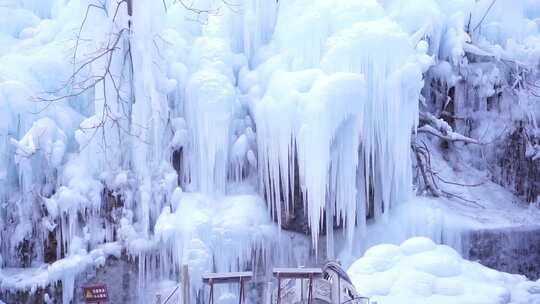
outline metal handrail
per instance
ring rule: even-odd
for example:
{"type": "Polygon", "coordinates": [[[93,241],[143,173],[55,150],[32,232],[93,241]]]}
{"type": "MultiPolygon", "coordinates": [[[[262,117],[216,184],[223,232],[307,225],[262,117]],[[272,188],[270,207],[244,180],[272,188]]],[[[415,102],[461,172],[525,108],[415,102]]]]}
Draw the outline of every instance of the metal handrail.
{"type": "Polygon", "coordinates": [[[368,297],[364,297],[361,296],[353,298],[341,303],[342,304],[350,303],[354,303],[353,301],[364,299],[367,299],[368,302],[366,303],[369,304],[370,302],[370,298],[368,297]]]}
{"type": "Polygon", "coordinates": [[[169,295],[162,304],[167,304],[168,302],[180,287],[180,285],[179,283],[176,287],[169,295]]]}
{"type": "Polygon", "coordinates": [[[157,295],[158,299],[158,304],[167,304],[172,298],[182,286],[182,293],[183,294],[179,295],[179,300],[181,299],[183,304],[189,304],[190,302],[190,294],[189,287],[190,289],[189,282],[190,282],[189,277],[189,269],[187,264],[183,264],[182,267],[181,279],[176,286],[168,296],[163,303],[162,301],[161,303],[161,297],[159,294],[157,295]]]}

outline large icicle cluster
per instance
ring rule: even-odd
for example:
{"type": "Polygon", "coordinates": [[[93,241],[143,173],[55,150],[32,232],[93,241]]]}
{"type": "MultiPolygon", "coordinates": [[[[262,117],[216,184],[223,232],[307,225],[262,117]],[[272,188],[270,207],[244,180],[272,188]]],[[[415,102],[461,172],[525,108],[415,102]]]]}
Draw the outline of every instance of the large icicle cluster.
{"type": "Polygon", "coordinates": [[[281,4],[273,41],[269,47],[276,54],[270,56],[245,79],[247,90],[255,94],[262,89],[260,100],[255,97],[251,104],[257,127],[259,159],[259,178],[269,203],[279,214],[283,208],[288,215],[295,204],[293,195],[297,173],[304,203],[306,207],[313,239],[315,246],[326,211],[327,226],[332,231],[334,217],[348,228],[348,236],[351,241],[356,224],[363,228],[368,212],[377,217],[390,209],[391,205],[407,199],[410,193],[411,181],[411,166],[408,149],[417,118],[418,100],[423,83],[422,73],[429,63],[422,43],[417,47],[397,23],[383,17],[383,8],[374,1],[331,6],[327,1],[317,1],[308,5],[302,1],[281,4]],[[248,87],[252,77],[260,80],[248,87]],[[308,23],[315,26],[300,26],[308,23]]]}
{"type": "Polygon", "coordinates": [[[226,187],[229,152],[229,142],[232,124],[233,112],[236,99],[236,94],[234,86],[235,81],[232,68],[234,59],[230,48],[230,42],[212,33],[213,26],[220,28],[219,24],[209,26],[208,33],[197,39],[191,52],[193,72],[188,81],[186,89],[186,119],[191,136],[190,141],[192,149],[188,161],[192,181],[201,192],[208,193],[225,193],[226,187]]]}

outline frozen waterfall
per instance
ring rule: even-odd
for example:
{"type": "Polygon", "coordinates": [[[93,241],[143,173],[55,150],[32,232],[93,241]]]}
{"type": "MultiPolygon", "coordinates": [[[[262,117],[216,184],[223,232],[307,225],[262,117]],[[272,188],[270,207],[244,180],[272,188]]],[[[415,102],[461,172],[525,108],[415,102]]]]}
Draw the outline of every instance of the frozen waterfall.
{"type": "Polygon", "coordinates": [[[180,279],[181,265],[190,265],[194,291],[201,289],[200,276],[203,272],[251,269],[262,272],[273,264],[300,266],[326,258],[342,258],[349,262],[370,245],[383,241],[399,242],[412,235],[427,235],[459,246],[460,223],[452,222],[453,231],[444,230],[442,211],[423,210],[424,200],[410,209],[406,203],[414,198],[411,143],[418,127],[420,106],[426,99],[426,74],[447,86],[461,82],[451,69],[468,70],[482,98],[493,95],[503,72],[468,66],[463,54],[501,59],[516,65],[537,63],[540,56],[540,6],[533,0],[520,0],[518,5],[496,4],[485,31],[474,35],[464,29],[466,23],[479,23],[491,0],[414,0],[404,8],[405,1],[349,0],[197,0],[193,1],[107,0],[0,0],[0,292],[42,292],[50,300],[54,284],[62,283],[62,303],[73,301],[77,278],[90,269],[101,267],[111,258],[124,259],[136,265],[141,303],[152,281],[180,279]],[[519,24],[515,30],[500,24],[519,24]]]}

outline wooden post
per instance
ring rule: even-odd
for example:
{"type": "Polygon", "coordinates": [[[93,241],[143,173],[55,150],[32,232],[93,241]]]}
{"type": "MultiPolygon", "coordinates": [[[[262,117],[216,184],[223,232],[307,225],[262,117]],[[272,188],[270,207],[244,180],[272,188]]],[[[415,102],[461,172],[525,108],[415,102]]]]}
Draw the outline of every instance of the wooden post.
{"type": "Polygon", "coordinates": [[[341,278],[338,274],[337,277],[338,286],[337,291],[337,298],[335,303],[340,303],[341,301],[341,278]]]}
{"type": "Polygon", "coordinates": [[[213,281],[211,278],[209,281],[210,287],[209,304],[213,304],[214,303],[213,298],[214,298],[213,281]]]}
{"type": "Polygon", "coordinates": [[[278,274],[277,277],[278,282],[276,283],[278,283],[277,300],[277,304],[280,304],[281,302],[281,281],[280,274],[278,274]]]}
{"type": "Polygon", "coordinates": [[[182,274],[181,278],[182,290],[182,304],[189,304],[190,302],[190,286],[189,269],[187,264],[182,265],[182,274]]]}
{"type": "Polygon", "coordinates": [[[239,300],[239,304],[243,304],[244,302],[244,284],[242,276],[240,279],[240,283],[239,300]]]}
{"type": "Polygon", "coordinates": [[[311,274],[309,274],[309,283],[308,300],[308,304],[313,304],[313,275],[311,274]]]}

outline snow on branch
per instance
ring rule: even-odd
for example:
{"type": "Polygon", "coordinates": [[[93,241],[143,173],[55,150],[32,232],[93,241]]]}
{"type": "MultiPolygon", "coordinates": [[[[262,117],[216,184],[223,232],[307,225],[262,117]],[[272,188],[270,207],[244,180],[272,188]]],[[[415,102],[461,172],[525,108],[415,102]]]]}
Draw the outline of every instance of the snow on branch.
{"type": "Polygon", "coordinates": [[[480,144],[477,140],[463,135],[453,131],[452,127],[444,120],[441,118],[437,118],[430,113],[426,112],[420,112],[420,121],[426,124],[418,128],[416,132],[430,134],[450,142],[462,142],[474,144],[480,144]]]}

